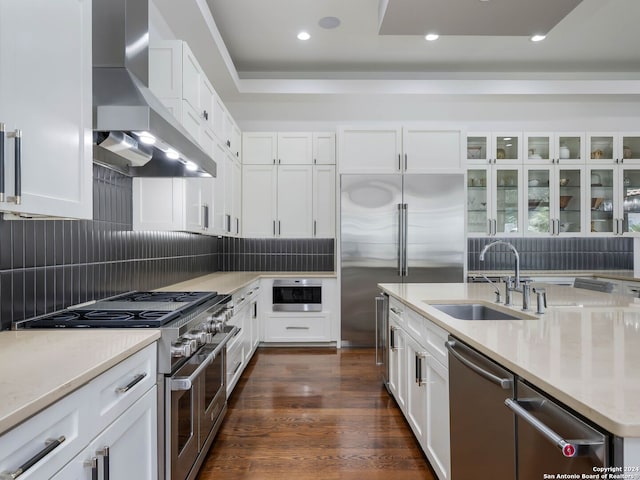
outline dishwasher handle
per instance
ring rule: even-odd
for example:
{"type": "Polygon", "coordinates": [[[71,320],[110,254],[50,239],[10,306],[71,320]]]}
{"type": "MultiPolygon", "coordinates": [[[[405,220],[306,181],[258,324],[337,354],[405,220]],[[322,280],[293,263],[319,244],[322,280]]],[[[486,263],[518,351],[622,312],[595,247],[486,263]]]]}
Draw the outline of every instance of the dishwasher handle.
{"type": "Polygon", "coordinates": [[[576,440],[567,440],[538,419],[526,410],[518,401],[511,399],[506,399],[505,404],[509,409],[513,411],[515,415],[525,421],[552,443],[558,447],[564,456],[569,458],[588,455],[592,447],[599,447],[605,444],[601,441],[596,441],[588,439],[576,440]]]}
{"type": "Polygon", "coordinates": [[[463,357],[460,353],[455,350],[456,342],[452,340],[447,340],[445,345],[450,354],[466,366],[486,379],[499,386],[503,389],[511,389],[514,381],[510,378],[502,378],[493,374],[493,373],[487,371],[463,357]]]}

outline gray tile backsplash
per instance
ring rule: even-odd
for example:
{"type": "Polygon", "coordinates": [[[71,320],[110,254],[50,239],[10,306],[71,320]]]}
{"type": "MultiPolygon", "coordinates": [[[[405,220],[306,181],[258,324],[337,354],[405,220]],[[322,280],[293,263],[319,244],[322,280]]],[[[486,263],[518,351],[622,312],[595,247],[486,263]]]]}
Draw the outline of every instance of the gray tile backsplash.
{"type": "Polygon", "coordinates": [[[485,245],[497,240],[502,240],[512,244],[519,251],[521,268],[528,270],[604,270],[633,269],[633,239],[625,237],[576,237],[572,238],[468,238],[468,270],[472,271],[481,270],[505,270],[512,269],[514,264],[514,257],[506,246],[500,245],[492,248],[486,253],[484,262],[480,262],[478,257],[485,245]]]}

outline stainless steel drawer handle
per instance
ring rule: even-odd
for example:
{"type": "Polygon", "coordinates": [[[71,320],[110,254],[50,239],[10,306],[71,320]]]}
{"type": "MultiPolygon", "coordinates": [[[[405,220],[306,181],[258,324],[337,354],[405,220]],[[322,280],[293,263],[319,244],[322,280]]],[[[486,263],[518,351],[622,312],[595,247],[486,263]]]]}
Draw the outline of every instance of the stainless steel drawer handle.
{"type": "Polygon", "coordinates": [[[504,389],[510,389],[513,384],[513,380],[509,378],[501,378],[483,369],[462,356],[455,349],[456,342],[451,340],[445,342],[445,345],[450,354],[466,366],[475,372],[504,389]]]}
{"type": "Polygon", "coordinates": [[[232,375],[235,375],[241,366],[242,364],[241,360],[239,363],[238,361],[238,363],[233,370],[232,375]]]}
{"type": "Polygon", "coordinates": [[[125,386],[116,388],[116,392],[119,393],[125,393],[131,389],[137,384],[143,380],[147,375],[147,373],[145,372],[135,376],[132,381],[125,386]]]}
{"type": "Polygon", "coordinates": [[[5,130],[5,124],[0,122],[0,202],[5,202],[5,169],[4,160],[5,130]]]}
{"type": "Polygon", "coordinates": [[[15,189],[14,196],[7,198],[8,201],[12,201],[17,205],[21,204],[21,197],[22,175],[21,171],[22,163],[21,154],[22,156],[22,130],[16,129],[15,131],[7,135],[8,138],[14,138],[15,160],[15,165],[14,169],[15,177],[15,189]]]}
{"type": "Polygon", "coordinates": [[[288,326],[287,325],[286,330],[309,330],[309,327],[297,326],[288,326]]]}
{"type": "Polygon", "coordinates": [[[99,456],[103,457],[103,480],[109,480],[110,476],[109,452],[109,447],[105,446],[103,449],[96,451],[96,455],[99,456]]]}
{"type": "Polygon", "coordinates": [[[84,465],[86,467],[91,468],[91,480],[98,480],[98,460],[96,457],[92,457],[91,460],[85,462],[84,465]]]}
{"type": "Polygon", "coordinates": [[[565,439],[522,407],[519,402],[512,399],[506,399],[504,404],[519,417],[533,427],[537,431],[559,448],[564,456],[569,458],[588,455],[592,447],[599,447],[604,443],[587,439],[577,440],[567,440],[565,439]]]}
{"type": "Polygon", "coordinates": [[[29,470],[33,466],[53,451],[66,440],[65,436],[61,436],[56,439],[47,439],[45,442],[45,447],[39,452],[29,459],[16,470],[12,472],[4,472],[0,475],[0,479],[5,480],[12,480],[18,478],[29,470]]]}
{"type": "Polygon", "coordinates": [[[403,311],[398,309],[394,307],[390,307],[390,311],[397,315],[402,315],[403,311]]]}

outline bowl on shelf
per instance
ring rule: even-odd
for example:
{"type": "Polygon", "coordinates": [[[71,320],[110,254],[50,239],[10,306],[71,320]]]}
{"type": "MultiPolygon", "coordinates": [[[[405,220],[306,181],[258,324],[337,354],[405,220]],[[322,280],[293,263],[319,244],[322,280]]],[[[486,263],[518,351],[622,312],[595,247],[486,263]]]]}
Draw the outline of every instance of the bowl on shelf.
{"type": "Polygon", "coordinates": [[[537,179],[530,179],[528,182],[528,186],[532,186],[534,187],[540,185],[540,181],[537,179]]]}
{"type": "Polygon", "coordinates": [[[567,178],[561,178],[559,181],[560,186],[563,187],[568,185],[569,183],[569,179],[567,178]]]}
{"type": "Polygon", "coordinates": [[[604,199],[605,198],[599,197],[594,197],[592,198],[591,199],[591,208],[594,210],[598,209],[602,203],[604,199]]]}
{"type": "Polygon", "coordinates": [[[530,210],[535,209],[539,206],[542,201],[540,200],[531,200],[531,198],[528,202],[528,207],[530,210]]]}
{"type": "Polygon", "coordinates": [[[568,232],[572,226],[574,224],[571,222],[564,222],[559,225],[560,232],[568,232]]]}
{"type": "Polygon", "coordinates": [[[573,197],[574,196],[566,195],[564,196],[560,196],[559,199],[559,205],[561,210],[564,210],[573,197]]]}

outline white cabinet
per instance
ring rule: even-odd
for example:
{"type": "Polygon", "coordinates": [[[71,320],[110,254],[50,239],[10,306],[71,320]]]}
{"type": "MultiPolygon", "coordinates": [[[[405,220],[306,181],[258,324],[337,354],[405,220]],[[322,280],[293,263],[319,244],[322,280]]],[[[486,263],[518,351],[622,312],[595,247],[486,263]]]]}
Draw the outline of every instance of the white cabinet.
{"type": "Polygon", "coordinates": [[[628,164],[617,164],[599,167],[588,165],[587,174],[590,180],[587,196],[590,208],[587,212],[587,226],[590,227],[591,235],[600,236],[635,234],[640,231],[640,201],[636,193],[640,187],[640,167],[633,163],[628,164]]]}
{"type": "Polygon", "coordinates": [[[558,164],[585,164],[585,134],[580,132],[564,132],[560,133],[548,132],[527,132],[524,134],[525,144],[524,149],[525,155],[523,156],[525,163],[558,164]]]}
{"type": "Polygon", "coordinates": [[[109,471],[108,478],[133,478],[143,480],[157,480],[158,476],[157,459],[157,395],[155,386],[141,398],[98,436],[94,441],[59,472],[53,476],[51,480],[91,480],[98,477],[99,472],[109,471]]]}
{"type": "MultiPolygon", "coordinates": [[[[246,237],[310,238],[313,234],[313,172],[315,167],[311,165],[245,165],[243,167],[243,230],[246,237]]],[[[323,176],[319,184],[326,190],[331,187],[326,184],[327,178],[323,176]]],[[[324,215],[323,222],[330,221],[324,215]]]]}
{"type": "Polygon", "coordinates": [[[243,165],[272,165],[277,164],[277,134],[274,132],[244,132],[242,137],[243,165]]]}
{"type": "Polygon", "coordinates": [[[226,177],[226,182],[232,184],[232,191],[230,195],[227,195],[225,206],[229,203],[230,207],[228,210],[231,220],[230,227],[230,234],[236,236],[241,236],[242,202],[242,167],[240,161],[230,153],[227,156],[227,167],[226,172],[231,174],[226,177]]]}
{"type": "Polygon", "coordinates": [[[446,331],[402,304],[392,297],[389,304],[389,389],[403,412],[416,438],[420,444],[437,476],[441,480],[450,479],[450,445],[448,359],[445,343],[448,335],[446,331]]]}
{"type": "Polygon", "coordinates": [[[213,178],[202,178],[138,177],[133,179],[133,230],[182,230],[197,233],[214,234],[212,218],[213,186],[213,178]]]}
{"type": "Polygon", "coordinates": [[[312,144],[312,133],[304,132],[278,132],[277,137],[277,142],[278,150],[277,154],[278,164],[287,165],[309,165],[313,163],[312,158],[313,153],[312,144]]]}
{"type": "Polygon", "coordinates": [[[8,0],[0,3],[0,133],[5,139],[4,147],[0,153],[0,168],[4,169],[4,185],[0,185],[0,210],[26,216],[37,215],[88,219],[92,218],[92,163],[91,2],[87,0],[64,0],[53,2],[42,0],[8,0]],[[20,182],[15,182],[16,163],[21,168],[20,182]],[[16,159],[16,145],[21,145],[20,153],[16,159]]]}
{"type": "Polygon", "coordinates": [[[390,126],[369,128],[353,127],[343,127],[338,131],[339,145],[338,159],[340,173],[417,173],[458,172],[462,170],[461,132],[457,130],[436,130],[419,126],[403,127],[390,126]]]}
{"type": "Polygon", "coordinates": [[[253,165],[279,164],[288,165],[335,164],[335,134],[331,132],[244,132],[243,137],[243,163],[253,165]]]}
{"type": "Polygon", "coordinates": [[[84,467],[84,462],[95,457],[101,472],[105,461],[105,446],[109,449],[109,467],[115,478],[128,478],[157,479],[157,437],[156,344],[151,344],[39,413],[35,415],[0,437],[0,472],[14,472],[48,447],[49,451],[23,473],[19,478],[33,480],[45,478],[66,479],[84,478],[91,479],[92,469],[84,467]],[[55,439],[60,443],[49,443],[55,439]]]}
{"type": "Polygon", "coordinates": [[[475,132],[467,134],[467,164],[477,164],[518,165],[522,165],[522,138],[523,136],[521,132],[475,132]]]}
{"type": "Polygon", "coordinates": [[[312,203],[313,207],[313,236],[319,238],[331,238],[335,237],[336,174],[334,165],[313,165],[313,199],[312,203]]]}
{"type": "Polygon", "coordinates": [[[336,154],[335,133],[331,132],[316,133],[318,132],[312,134],[313,158],[313,163],[320,165],[335,165],[336,161],[336,154]]]}

